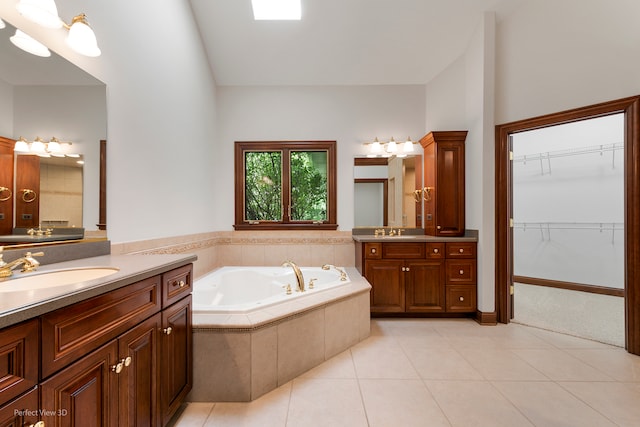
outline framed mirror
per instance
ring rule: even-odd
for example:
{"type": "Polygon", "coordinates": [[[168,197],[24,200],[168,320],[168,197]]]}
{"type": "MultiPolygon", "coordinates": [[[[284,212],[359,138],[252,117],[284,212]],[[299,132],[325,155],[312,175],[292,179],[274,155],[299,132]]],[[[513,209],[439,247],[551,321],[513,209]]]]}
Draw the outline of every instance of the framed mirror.
{"type": "MultiPolygon", "coordinates": [[[[53,52],[50,57],[38,57],[22,51],[12,44],[9,39],[17,30],[5,21],[6,27],[0,30],[0,95],[0,136],[15,140],[22,136],[29,142],[40,136],[46,143],[54,137],[62,142],[63,149],[67,152],[80,155],[84,164],[80,165],[76,163],[78,159],[49,157],[40,159],[39,174],[42,178],[42,192],[31,204],[37,203],[43,227],[63,226],[84,228],[88,236],[106,237],[106,233],[99,231],[100,215],[101,184],[100,168],[101,162],[101,141],[106,140],[107,115],[106,110],[106,85],[53,52]]],[[[18,188],[19,177],[26,175],[16,158],[24,156],[15,154],[13,168],[14,183],[12,209],[22,195],[24,188],[18,188]]],[[[16,214],[11,222],[14,228],[20,226],[16,214]]]]}
{"type": "Polygon", "coordinates": [[[415,156],[401,157],[393,156],[388,158],[382,157],[376,158],[358,157],[354,158],[354,228],[385,227],[422,228],[422,197],[415,191],[422,189],[422,156],[415,156]]]}

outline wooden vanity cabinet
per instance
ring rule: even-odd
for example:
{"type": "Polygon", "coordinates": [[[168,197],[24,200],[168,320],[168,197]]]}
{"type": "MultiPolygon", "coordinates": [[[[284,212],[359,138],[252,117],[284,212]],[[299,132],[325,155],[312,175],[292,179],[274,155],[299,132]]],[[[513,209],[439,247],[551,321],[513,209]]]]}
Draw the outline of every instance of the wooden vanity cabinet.
{"type": "Polygon", "coordinates": [[[371,285],[370,300],[371,312],[375,314],[396,313],[474,313],[476,309],[476,242],[365,242],[356,244],[356,266],[371,285]]]}
{"type": "Polygon", "coordinates": [[[0,405],[0,427],[18,427],[35,425],[40,420],[38,408],[39,408],[38,389],[35,387],[28,392],[14,400],[4,405],[0,405]]]}
{"type": "Polygon", "coordinates": [[[39,327],[37,318],[0,330],[0,374],[0,405],[3,405],[13,399],[32,388],[38,384],[39,327]]]}
{"type": "Polygon", "coordinates": [[[42,370],[44,378],[41,387],[41,407],[46,415],[43,419],[46,425],[119,426],[164,426],[174,414],[192,387],[191,294],[192,265],[188,265],[47,314],[42,316],[42,370]],[[164,285],[173,281],[177,276],[185,281],[174,298],[166,299],[164,285]],[[166,306],[162,304],[163,299],[172,303],[166,306]]]}
{"type": "Polygon", "coordinates": [[[424,136],[420,141],[424,151],[424,183],[423,196],[424,202],[425,234],[443,237],[459,237],[465,234],[465,142],[467,131],[443,131],[439,132],[432,132],[424,136]]]}

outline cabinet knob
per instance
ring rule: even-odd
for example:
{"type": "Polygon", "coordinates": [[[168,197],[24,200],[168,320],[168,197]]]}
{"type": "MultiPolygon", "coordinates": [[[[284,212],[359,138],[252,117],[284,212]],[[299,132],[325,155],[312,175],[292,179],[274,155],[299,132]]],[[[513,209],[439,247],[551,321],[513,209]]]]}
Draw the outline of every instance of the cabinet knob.
{"type": "Polygon", "coordinates": [[[433,253],[437,254],[438,252],[439,254],[439,249],[438,248],[434,248],[433,251],[433,253]]]}
{"type": "Polygon", "coordinates": [[[438,225],[436,228],[439,230],[441,229],[441,226],[438,225]]]}
{"type": "Polygon", "coordinates": [[[177,287],[183,288],[186,284],[184,280],[179,280],[181,281],[176,281],[172,284],[175,286],[179,286],[177,287]]]}
{"type": "Polygon", "coordinates": [[[460,275],[463,275],[464,274],[464,270],[460,269],[459,272],[460,275]]]}
{"type": "Polygon", "coordinates": [[[169,335],[172,333],[172,328],[170,327],[166,327],[168,328],[164,328],[163,331],[164,334],[169,335]]]}
{"type": "Polygon", "coordinates": [[[378,253],[377,252],[376,248],[372,248],[371,251],[372,254],[378,253]]]}
{"type": "Polygon", "coordinates": [[[459,301],[463,302],[464,301],[464,297],[460,296],[459,299],[459,301]]]}
{"type": "Polygon", "coordinates": [[[459,253],[464,253],[464,249],[462,248],[460,248],[459,251],[459,253]]]}
{"type": "Polygon", "coordinates": [[[121,360],[121,362],[111,366],[111,370],[117,374],[121,373],[123,368],[124,368],[124,364],[121,360]]]}
{"type": "Polygon", "coordinates": [[[132,362],[132,358],[129,356],[124,359],[122,359],[122,362],[124,365],[126,367],[130,366],[131,362],[132,362]]]}

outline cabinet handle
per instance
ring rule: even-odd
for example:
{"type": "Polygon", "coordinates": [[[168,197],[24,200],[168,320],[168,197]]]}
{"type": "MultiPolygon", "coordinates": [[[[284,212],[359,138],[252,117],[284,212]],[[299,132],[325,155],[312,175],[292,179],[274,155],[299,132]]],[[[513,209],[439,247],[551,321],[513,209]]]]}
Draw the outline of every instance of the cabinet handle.
{"type": "Polygon", "coordinates": [[[123,368],[124,368],[124,364],[122,361],[113,366],[112,365],[111,370],[117,374],[119,374],[121,373],[123,368]]]}
{"type": "Polygon", "coordinates": [[[441,226],[438,225],[436,228],[439,230],[441,229],[441,226]]]}
{"type": "Polygon", "coordinates": [[[179,280],[181,281],[174,281],[173,284],[174,288],[176,286],[182,288],[186,285],[185,281],[183,280],[179,280]]]}
{"type": "Polygon", "coordinates": [[[129,356],[124,359],[121,360],[125,367],[131,366],[130,365],[132,361],[132,360],[131,356],[129,356]]]}
{"type": "Polygon", "coordinates": [[[372,248],[371,251],[372,254],[374,254],[378,251],[374,248],[372,248]]]}
{"type": "Polygon", "coordinates": [[[460,248],[459,251],[459,253],[464,253],[464,249],[462,248],[460,248]]]}
{"type": "Polygon", "coordinates": [[[434,248],[433,251],[433,253],[437,254],[438,252],[439,254],[439,249],[438,248],[434,248]]]}
{"type": "Polygon", "coordinates": [[[164,328],[163,331],[164,334],[169,335],[172,333],[172,328],[170,327],[166,327],[168,328],[164,328]]]}
{"type": "Polygon", "coordinates": [[[462,270],[459,270],[459,274],[462,275],[464,274],[464,270],[460,269],[462,270]]]}
{"type": "Polygon", "coordinates": [[[459,299],[459,301],[463,302],[464,301],[464,297],[460,296],[459,299]]]}
{"type": "Polygon", "coordinates": [[[34,424],[31,424],[27,427],[45,427],[45,425],[44,421],[39,421],[34,424]]]}

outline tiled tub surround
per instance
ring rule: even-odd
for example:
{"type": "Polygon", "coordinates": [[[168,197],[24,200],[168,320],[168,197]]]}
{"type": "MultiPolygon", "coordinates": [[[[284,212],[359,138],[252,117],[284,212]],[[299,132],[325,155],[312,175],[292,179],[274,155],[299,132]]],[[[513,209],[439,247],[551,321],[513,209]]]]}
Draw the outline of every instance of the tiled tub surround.
{"type": "Polygon", "coordinates": [[[194,386],[187,400],[194,402],[221,401],[251,401],[272,390],[356,344],[370,335],[369,298],[370,284],[353,268],[345,268],[351,283],[245,314],[233,313],[203,313],[193,310],[194,386]]]}

